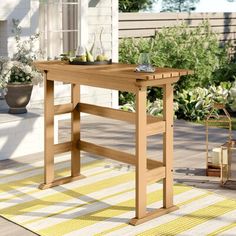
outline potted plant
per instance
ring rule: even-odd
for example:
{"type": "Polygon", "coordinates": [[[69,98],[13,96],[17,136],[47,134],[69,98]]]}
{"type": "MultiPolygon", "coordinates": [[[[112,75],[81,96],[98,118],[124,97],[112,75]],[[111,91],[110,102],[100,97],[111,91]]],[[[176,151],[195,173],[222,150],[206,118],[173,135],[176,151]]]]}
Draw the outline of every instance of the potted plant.
{"type": "Polygon", "coordinates": [[[33,85],[40,83],[42,80],[42,74],[33,66],[33,62],[39,55],[39,50],[35,48],[35,44],[38,39],[39,35],[37,34],[31,36],[27,39],[21,41],[21,28],[18,20],[13,19],[13,33],[15,34],[15,38],[17,51],[12,57],[13,58],[0,57],[0,88],[4,90],[6,102],[10,108],[9,109],[9,113],[18,114],[27,112],[26,107],[30,99],[32,91],[33,85]]]}

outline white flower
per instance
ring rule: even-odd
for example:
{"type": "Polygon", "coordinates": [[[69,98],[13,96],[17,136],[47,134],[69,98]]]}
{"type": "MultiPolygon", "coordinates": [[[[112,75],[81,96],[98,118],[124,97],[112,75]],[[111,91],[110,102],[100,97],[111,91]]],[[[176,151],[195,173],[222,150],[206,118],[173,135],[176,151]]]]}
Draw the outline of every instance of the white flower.
{"type": "Polygon", "coordinates": [[[20,27],[17,25],[15,25],[15,30],[16,34],[15,35],[17,51],[12,58],[4,57],[0,56],[0,88],[5,89],[8,83],[15,83],[32,82],[33,84],[37,84],[41,82],[43,77],[41,73],[40,73],[33,67],[32,62],[40,56],[40,51],[38,48],[34,48],[38,39],[39,35],[37,34],[32,36],[25,40],[21,40],[20,35],[20,27]]]}
{"type": "Polygon", "coordinates": [[[31,46],[29,42],[27,42],[22,45],[22,46],[25,51],[29,51],[31,48],[31,46]]]}
{"type": "Polygon", "coordinates": [[[23,70],[26,74],[30,74],[32,72],[32,68],[28,65],[25,65],[23,70]]]}

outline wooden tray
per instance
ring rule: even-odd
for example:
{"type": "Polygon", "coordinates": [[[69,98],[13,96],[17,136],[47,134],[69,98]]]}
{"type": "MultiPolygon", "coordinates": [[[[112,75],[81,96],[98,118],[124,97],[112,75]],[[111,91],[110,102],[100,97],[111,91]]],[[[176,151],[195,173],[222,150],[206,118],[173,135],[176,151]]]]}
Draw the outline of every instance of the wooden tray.
{"type": "Polygon", "coordinates": [[[112,60],[111,59],[107,61],[100,61],[88,62],[74,61],[70,61],[69,64],[76,65],[101,65],[112,64],[112,60]]]}

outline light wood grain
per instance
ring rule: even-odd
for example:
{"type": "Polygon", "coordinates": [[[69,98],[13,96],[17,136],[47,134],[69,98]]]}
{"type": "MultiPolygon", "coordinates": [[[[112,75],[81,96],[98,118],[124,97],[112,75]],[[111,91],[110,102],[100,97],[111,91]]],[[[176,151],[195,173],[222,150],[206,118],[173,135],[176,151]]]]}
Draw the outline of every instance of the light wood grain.
{"type": "Polygon", "coordinates": [[[80,84],[72,84],[71,87],[71,102],[73,105],[73,110],[71,116],[71,138],[72,142],[71,153],[71,176],[75,177],[80,175],[80,168],[81,170],[80,161],[81,163],[80,156],[80,149],[77,148],[77,144],[80,139],[80,112],[79,112],[75,109],[77,105],[80,101],[80,84]]]}
{"type": "Polygon", "coordinates": [[[148,170],[146,174],[147,178],[147,182],[151,182],[155,181],[156,182],[164,178],[165,178],[165,171],[166,171],[164,166],[160,167],[154,169],[148,170]]]}
{"type": "Polygon", "coordinates": [[[78,142],[78,148],[83,151],[97,155],[105,157],[118,161],[133,165],[136,165],[136,162],[135,155],[116,150],[98,145],[84,141],[82,141],[82,140],[78,142]]]}
{"type": "MultiPolygon", "coordinates": [[[[135,116],[136,118],[135,112],[132,112],[115,109],[107,107],[97,106],[99,105],[94,105],[83,103],[78,103],[77,108],[76,108],[79,112],[83,112],[89,114],[97,116],[99,116],[112,119],[123,121],[130,123],[135,124],[135,116]]],[[[158,122],[162,122],[160,121],[164,120],[160,117],[156,117],[149,115],[147,115],[147,123],[151,125],[154,123],[158,122]]]]}
{"type": "Polygon", "coordinates": [[[164,133],[165,131],[165,125],[166,125],[165,121],[158,121],[160,122],[156,122],[148,124],[147,123],[146,131],[146,135],[148,136],[164,133]]]}
{"type": "Polygon", "coordinates": [[[55,105],[54,108],[54,114],[57,115],[68,113],[72,112],[73,110],[73,103],[67,103],[69,104],[65,104],[55,105]]]}
{"type": "Polygon", "coordinates": [[[164,86],[163,97],[163,118],[166,122],[166,131],[163,136],[163,163],[165,167],[166,171],[164,182],[163,191],[163,206],[164,208],[168,208],[173,206],[173,88],[171,84],[168,84],[164,86]]]}
{"type": "Polygon", "coordinates": [[[146,157],[146,151],[147,141],[146,134],[142,131],[146,130],[146,122],[147,124],[146,117],[146,89],[139,89],[136,93],[136,169],[135,174],[136,178],[136,197],[135,201],[136,209],[136,218],[141,219],[139,218],[143,218],[146,214],[146,206],[147,202],[146,193],[147,188],[146,177],[147,162],[146,157]]]}
{"type": "Polygon", "coordinates": [[[51,81],[47,80],[47,74],[45,74],[44,85],[44,92],[45,96],[44,105],[44,113],[48,115],[44,115],[44,125],[45,123],[44,133],[44,182],[46,184],[48,184],[54,181],[54,151],[52,147],[54,146],[54,81],[51,81]]]}
{"type": "Polygon", "coordinates": [[[130,224],[136,225],[168,212],[177,208],[173,206],[173,92],[172,83],[176,82],[181,75],[186,75],[193,72],[188,70],[165,68],[158,68],[156,72],[152,73],[138,73],[134,72],[135,65],[114,64],[110,65],[85,67],[87,66],[76,66],[59,63],[44,63],[40,62],[35,64],[40,69],[45,71],[47,76],[45,88],[45,130],[45,182],[39,187],[43,189],[73,181],[84,177],[80,173],[80,151],[88,152],[96,155],[100,155],[118,161],[133,165],[135,166],[135,218],[130,221],[130,224]],[[80,113],[82,112],[103,117],[124,121],[135,124],[136,140],[135,151],[135,155],[84,141],[80,140],[80,113]],[[96,87],[119,89],[134,92],[136,97],[136,111],[135,113],[112,109],[88,104],[80,103],[80,85],[90,85],[96,87]],[[54,145],[53,140],[53,123],[54,115],[67,113],[71,111],[71,142],[54,145]],[[148,181],[155,181],[164,178],[163,197],[163,206],[165,210],[161,209],[147,213],[146,211],[147,199],[146,193],[148,181]],[[159,86],[163,88],[163,117],[157,118],[146,115],[146,98],[148,86],[159,86]],[[71,150],[71,176],[54,180],[54,154],[62,153],[71,150]],[[156,134],[163,133],[163,162],[155,161],[147,158],[147,136],[156,134]],[[58,80],[67,83],[71,83],[71,103],[63,105],[54,106],[53,101],[53,83],[58,80]]]}
{"type": "Polygon", "coordinates": [[[129,221],[129,225],[130,224],[135,226],[146,222],[155,218],[169,213],[178,210],[176,209],[180,209],[176,206],[173,206],[169,208],[168,209],[164,208],[157,209],[147,213],[145,216],[146,217],[140,218],[134,218],[129,221]]]}
{"type": "Polygon", "coordinates": [[[71,151],[72,143],[73,142],[66,142],[64,143],[54,144],[54,155],[59,154],[66,152],[67,152],[71,151]]]}

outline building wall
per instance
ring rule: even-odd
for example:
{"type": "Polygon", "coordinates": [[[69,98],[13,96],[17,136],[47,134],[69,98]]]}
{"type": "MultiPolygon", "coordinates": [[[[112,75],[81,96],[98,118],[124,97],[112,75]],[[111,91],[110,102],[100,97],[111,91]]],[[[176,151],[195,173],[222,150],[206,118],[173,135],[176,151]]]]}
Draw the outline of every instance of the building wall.
{"type": "Polygon", "coordinates": [[[5,20],[1,21],[0,22],[0,56],[6,56],[8,55],[7,42],[7,21],[5,20]]]}
{"type": "MultiPolygon", "coordinates": [[[[42,29],[39,24],[43,20],[39,18],[42,16],[39,0],[10,0],[6,1],[0,1],[0,56],[12,55],[15,50],[14,38],[11,31],[12,27],[12,19],[15,18],[20,20],[20,25],[22,28],[22,38],[27,37],[37,31],[42,29]]],[[[118,0],[90,0],[88,13],[89,15],[88,21],[89,29],[89,43],[91,46],[92,40],[92,33],[100,29],[98,28],[104,27],[104,34],[103,40],[107,55],[113,59],[114,62],[118,60],[118,0]]],[[[85,100],[90,103],[95,102],[96,104],[105,105],[111,107],[116,107],[118,104],[118,93],[111,90],[96,90],[96,88],[83,87],[82,94],[82,100],[85,100]]],[[[68,102],[70,99],[70,86],[57,83],[56,86],[56,103],[61,102],[68,102]]],[[[34,86],[33,91],[29,107],[42,107],[43,101],[43,86],[34,86]]],[[[53,42],[50,46],[53,53],[49,56],[52,58],[59,55],[63,52],[62,40],[53,41],[53,42]]],[[[55,15],[50,13],[51,17],[58,21],[58,14],[55,18],[55,15]]],[[[51,28],[55,30],[55,25],[50,20],[51,28]]],[[[57,0],[53,1],[49,0],[52,3],[59,2],[62,0],[57,0]]],[[[58,24],[58,27],[63,24],[58,24]]],[[[40,33],[43,37],[43,32],[40,33]]],[[[45,20],[43,24],[47,23],[45,20]]]]}

